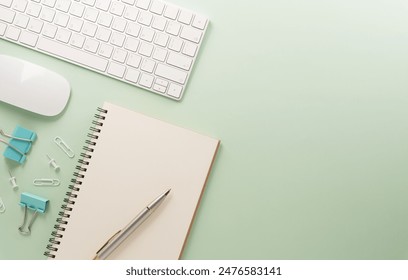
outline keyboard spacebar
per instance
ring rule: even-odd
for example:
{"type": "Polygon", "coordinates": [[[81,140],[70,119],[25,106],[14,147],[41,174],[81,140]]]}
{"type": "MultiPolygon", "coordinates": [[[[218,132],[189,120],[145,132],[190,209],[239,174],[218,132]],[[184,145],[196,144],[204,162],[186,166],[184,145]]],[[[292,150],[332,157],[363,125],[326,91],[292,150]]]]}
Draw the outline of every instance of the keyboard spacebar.
{"type": "Polygon", "coordinates": [[[103,72],[107,69],[108,61],[78,49],[69,47],[69,46],[41,37],[38,41],[37,47],[41,50],[49,53],[72,61],[83,65],[103,72]]]}

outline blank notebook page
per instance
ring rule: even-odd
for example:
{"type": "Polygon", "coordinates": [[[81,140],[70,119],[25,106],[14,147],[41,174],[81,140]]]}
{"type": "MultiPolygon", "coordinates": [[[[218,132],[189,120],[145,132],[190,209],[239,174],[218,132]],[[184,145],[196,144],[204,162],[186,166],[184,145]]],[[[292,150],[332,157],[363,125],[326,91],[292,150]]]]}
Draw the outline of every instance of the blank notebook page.
{"type": "Polygon", "coordinates": [[[107,110],[100,133],[94,133],[99,137],[95,140],[94,152],[90,153],[89,165],[82,165],[87,169],[83,179],[77,179],[83,183],[76,186],[80,188],[72,210],[64,231],[60,232],[63,236],[55,254],[55,259],[92,259],[103,244],[116,232],[127,225],[144,207],[169,188],[172,190],[159,208],[108,258],[113,259],[179,259],[197,208],[219,144],[217,140],[105,102],[103,109],[107,110]]]}

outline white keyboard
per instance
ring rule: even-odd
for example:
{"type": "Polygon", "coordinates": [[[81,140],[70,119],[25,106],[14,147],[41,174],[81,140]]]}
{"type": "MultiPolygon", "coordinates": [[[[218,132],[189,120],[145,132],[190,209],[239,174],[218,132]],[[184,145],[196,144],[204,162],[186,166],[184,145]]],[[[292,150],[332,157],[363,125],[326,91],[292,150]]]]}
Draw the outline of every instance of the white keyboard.
{"type": "Polygon", "coordinates": [[[203,39],[208,23],[207,18],[190,11],[162,1],[148,0],[52,0],[0,0],[0,37],[6,40],[67,61],[161,95],[177,100],[181,99],[203,39]]]}

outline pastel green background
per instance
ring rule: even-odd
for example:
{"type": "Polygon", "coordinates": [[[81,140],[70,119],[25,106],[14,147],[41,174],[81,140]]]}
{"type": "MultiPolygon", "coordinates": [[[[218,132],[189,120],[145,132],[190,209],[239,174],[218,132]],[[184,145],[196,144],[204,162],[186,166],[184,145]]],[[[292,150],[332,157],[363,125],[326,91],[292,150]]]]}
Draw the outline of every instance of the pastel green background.
{"type": "MultiPolygon", "coordinates": [[[[203,1],[173,0],[173,2],[209,16],[211,21],[201,52],[183,100],[176,102],[103,76],[59,60],[1,40],[0,53],[11,55],[42,65],[65,76],[72,85],[72,95],[66,111],[57,118],[43,118],[0,103],[1,128],[9,132],[18,124],[36,131],[38,138],[24,166],[16,166],[4,159],[0,160],[0,195],[7,207],[6,213],[0,215],[0,259],[44,259],[43,254],[77,160],[69,160],[51,140],[59,135],[79,154],[96,107],[107,101],[221,139],[222,143],[184,253],[183,259],[408,259],[408,177],[408,92],[408,3],[403,0],[313,0],[203,1]],[[21,236],[17,230],[24,212],[18,204],[22,190],[50,198],[49,210],[35,220],[31,236],[21,236]],[[35,188],[31,180],[42,177],[57,177],[63,182],[59,188],[35,188]],[[61,165],[61,172],[57,175],[47,164],[47,152],[61,165]],[[7,169],[11,169],[21,188],[14,192],[9,184],[7,169]]],[[[109,201],[101,201],[101,207],[109,207],[109,201]]]]}

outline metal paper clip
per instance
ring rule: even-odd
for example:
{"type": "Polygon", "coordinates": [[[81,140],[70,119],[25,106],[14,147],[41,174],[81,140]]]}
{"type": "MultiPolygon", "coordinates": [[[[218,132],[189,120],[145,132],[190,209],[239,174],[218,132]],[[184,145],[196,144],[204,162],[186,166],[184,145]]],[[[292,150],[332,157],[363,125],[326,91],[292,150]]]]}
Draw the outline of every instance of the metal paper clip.
{"type": "Polygon", "coordinates": [[[23,223],[18,229],[21,234],[28,235],[31,233],[31,227],[38,213],[44,213],[46,210],[48,202],[48,199],[43,198],[29,193],[22,193],[21,196],[20,205],[24,207],[24,212],[23,223]],[[27,228],[27,230],[23,230],[26,223],[27,217],[27,209],[30,209],[34,211],[34,213],[31,219],[27,228]]]}
{"type": "Polygon", "coordinates": [[[6,134],[1,128],[0,130],[0,134],[4,136],[5,137],[6,137],[22,141],[30,142],[34,141],[31,139],[18,137],[8,134],[6,134]]]}
{"type": "Polygon", "coordinates": [[[6,208],[3,201],[2,200],[0,196],[0,213],[4,213],[6,209],[6,208]]]}
{"type": "Polygon", "coordinates": [[[33,182],[34,185],[37,186],[58,186],[60,185],[60,181],[57,179],[34,179],[33,182]]]}
{"type": "Polygon", "coordinates": [[[19,187],[18,186],[16,182],[16,177],[12,175],[11,171],[9,170],[10,177],[9,180],[11,184],[13,189],[15,190],[19,187]]]}
{"type": "Polygon", "coordinates": [[[54,138],[54,141],[62,150],[69,158],[73,158],[75,155],[72,149],[65,143],[61,137],[58,136],[54,138]]]}

